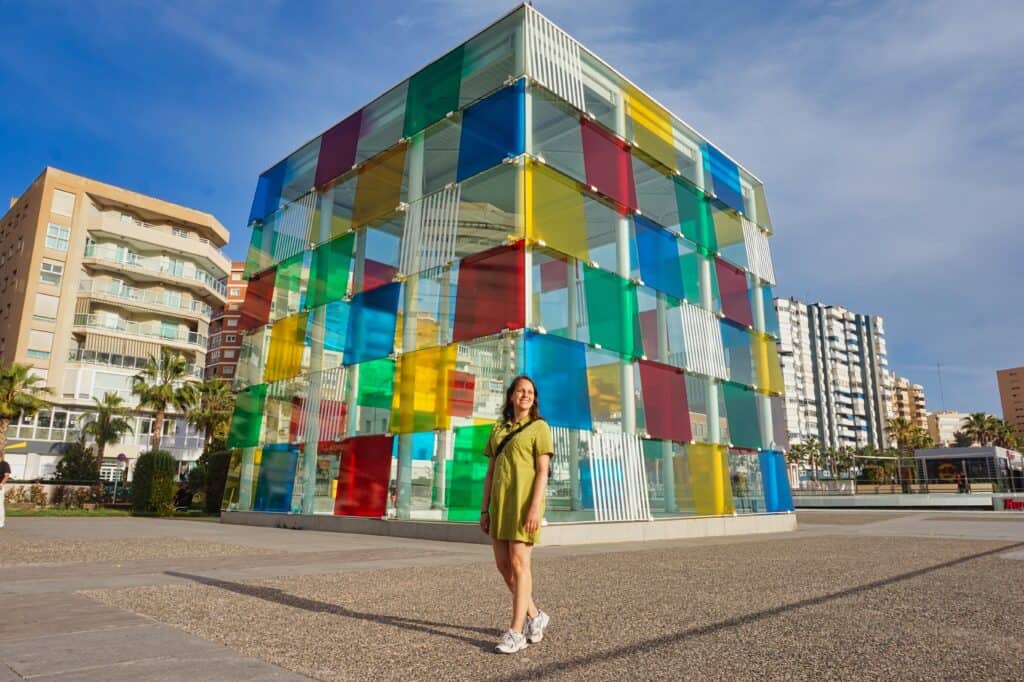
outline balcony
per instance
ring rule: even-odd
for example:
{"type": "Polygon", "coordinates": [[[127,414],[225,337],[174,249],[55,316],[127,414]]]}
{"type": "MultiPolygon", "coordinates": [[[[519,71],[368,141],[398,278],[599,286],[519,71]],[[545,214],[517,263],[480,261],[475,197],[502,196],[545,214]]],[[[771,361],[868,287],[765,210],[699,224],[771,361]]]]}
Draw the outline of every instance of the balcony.
{"type": "Polygon", "coordinates": [[[226,284],[200,269],[196,269],[191,273],[185,272],[184,268],[174,267],[158,258],[147,258],[119,249],[112,245],[99,245],[91,243],[86,246],[83,261],[88,264],[113,266],[114,272],[127,270],[152,281],[171,281],[190,289],[215,296],[220,304],[226,299],[226,284]]]}
{"type": "Polygon", "coordinates": [[[73,326],[83,328],[115,333],[120,332],[155,340],[161,343],[196,347],[205,353],[207,346],[207,337],[195,332],[179,332],[171,333],[160,329],[159,325],[151,323],[142,323],[116,319],[89,314],[75,314],[73,326]]]}
{"type": "MultiPolygon", "coordinates": [[[[144,368],[148,358],[108,353],[92,350],[77,349],[68,351],[68,362],[105,366],[117,368],[140,369],[144,368]]],[[[203,377],[203,369],[190,363],[186,368],[187,375],[199,379],[203,377]]]]}
{"type": "Polygon", "coordinates": [[[105,212],[88,227],[89,232],[94,234],[114,237],[121,241],[126,241],[143,250],[150,250],[157,248],[162,251],[176,252],[200,259],[209,269],[222,272],[224,277],[230,272],[231,260],[207,238],[190,231],[176,233],[169,225],[159,225],[140,220],[126,214],[105,212]]]}
{"type": "Polygon", "coordinates": [[[182,313],[198,319],[208,320],[214,310],[211,306],[199,300],[182,300],[180,294],[176,296],[166,291],[159,292],[127,286],[104,284],[90,280],[81,280],[79,284],[79,292],[101,299],[112,301],[144,310],[163,309],[169,313],[179,317],[182,313]]]}

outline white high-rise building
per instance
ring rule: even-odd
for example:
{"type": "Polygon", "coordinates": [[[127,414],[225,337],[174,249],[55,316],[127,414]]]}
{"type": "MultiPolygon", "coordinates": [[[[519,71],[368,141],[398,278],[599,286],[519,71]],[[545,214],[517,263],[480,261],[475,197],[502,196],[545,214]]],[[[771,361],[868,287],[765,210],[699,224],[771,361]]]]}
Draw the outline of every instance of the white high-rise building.
{"type": "Polygon", "coordinates": [[[887,367],[883,318],[854,313],[842,307],[818,303],[806,304],[794,298],[778,298],[775,302],[780,328],[779,351],[783,370],[788,434],[791,444],[816,439],[827,447],[864,446],[885,447],[885,427],[893,386],[887,367]]]}

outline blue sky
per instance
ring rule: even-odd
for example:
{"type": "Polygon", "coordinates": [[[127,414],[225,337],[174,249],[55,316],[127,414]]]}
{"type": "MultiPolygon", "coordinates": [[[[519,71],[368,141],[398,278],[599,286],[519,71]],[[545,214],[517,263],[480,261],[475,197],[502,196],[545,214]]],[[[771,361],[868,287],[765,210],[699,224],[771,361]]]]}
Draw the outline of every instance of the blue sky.
{"type": "MultiPolygon", "coordinates": [[[[763,179],[777,232],[772,241],[780,292],[885,317],[891,368],[926,387],[929,408],[1000,413],[994,370],[1024,364],[1024,331],[1020,271],[1024,246],[1019,160],[1024,157],[1024,4],[1017,2],[852,2],[706,3],[539,0],[534,5],[763,179]],[[943,402],[935,365],[943,363],[943,402]]],[[[0,0],[0,86],[5,96],[0,118],[0,196],[18,195],[48,164],[214,213],[233,233],[228,255],[242,260],[248,236],[244,225],[257,175],[287,153],[512,8],[513,3],[460,0],[433,2],[157,2],[0,0]]]]}

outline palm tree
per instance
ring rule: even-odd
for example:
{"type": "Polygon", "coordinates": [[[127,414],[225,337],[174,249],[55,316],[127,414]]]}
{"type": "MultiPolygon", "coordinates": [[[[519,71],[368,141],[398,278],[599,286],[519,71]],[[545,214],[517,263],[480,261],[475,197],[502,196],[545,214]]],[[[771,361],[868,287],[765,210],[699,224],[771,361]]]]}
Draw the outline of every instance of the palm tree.
{"type": "Polygon", "coordinates": [[[226,441],[227,431],[233,411],[234,397],[228,383],[220,379],[215,378],[199,383],[196,387],[198,401],[189,412],[187,418],[190,424],[203,431],[204,435],[204,450],[208,450],[214,441],[222,442],[226,441]]]}
{"type": "Polygon", "coordinates": [[[159,449],[167,408],[172,407],[185,413],[196,401],[195,382],[189,379],[188,367],[184,358],[163,350],[159,359],[150,356],[140,374],[133,378],[132,393],[139,397],[139,407],[150,409],[155,413],[150,446],[151,450],[159,449]]]}
{"type": "Polygon", "coordinates": [[[93,397],[96,412],[93,419],[84,425],[83,434],[92,436],[96,444],[97,454],[97,476],[101,468],[106,446],[119,441],[126,432],[134,432],[133,428],[126,418],[130,414],[130,410],[126,407],[122,398],[116,392],[106,392],[102,400],[93,397]]]}
{"type": "Polygon", "coordinates": [[[51,393],[48,388],[39,384],[43,381],[39,376],[31,373],[32,366],[13,363],[5,367],[0,364],[0,455],[4,455],[10,421],[21,416],[32,416],[50,404],[42,397],[51,393]]]}
{"type": "Polygon", "coordinates": [[[970,437],[972,441],[982,446],[991,444],[995,437],[996,423],[996,419],[990,415],[983,412],[976,412],[970,414],[964,419],[961,430],[965,435],[970,437]]]}
{"type": "Polygon", "coordinates": [[[954,433],[954,439],[953,446],[958,448],[965,447],[971,447],[975,442],[972,437],[962,431],[958,431],[954,433]]]}
{"type": "Polygon", "coordinates": [[[1011,449],[1016,448],[1021,441],[1014,425],[1002,419],[994,419],[994,423],[993,444],[1000,447],[1011,449]]]}

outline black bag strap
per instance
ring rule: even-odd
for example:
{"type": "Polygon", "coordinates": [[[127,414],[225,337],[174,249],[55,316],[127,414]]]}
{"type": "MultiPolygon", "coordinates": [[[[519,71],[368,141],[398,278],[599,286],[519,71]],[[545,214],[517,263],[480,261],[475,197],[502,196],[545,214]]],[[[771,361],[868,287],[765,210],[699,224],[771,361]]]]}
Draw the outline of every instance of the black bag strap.
{"type": "Polygon", "coordinates": [[[505,447],[513,438],[537,420],[529,420],[528,422],[518,427],[507,435],[505,437],[498,445],[495,451],[494,457],[497,458],[505,447]]]}

